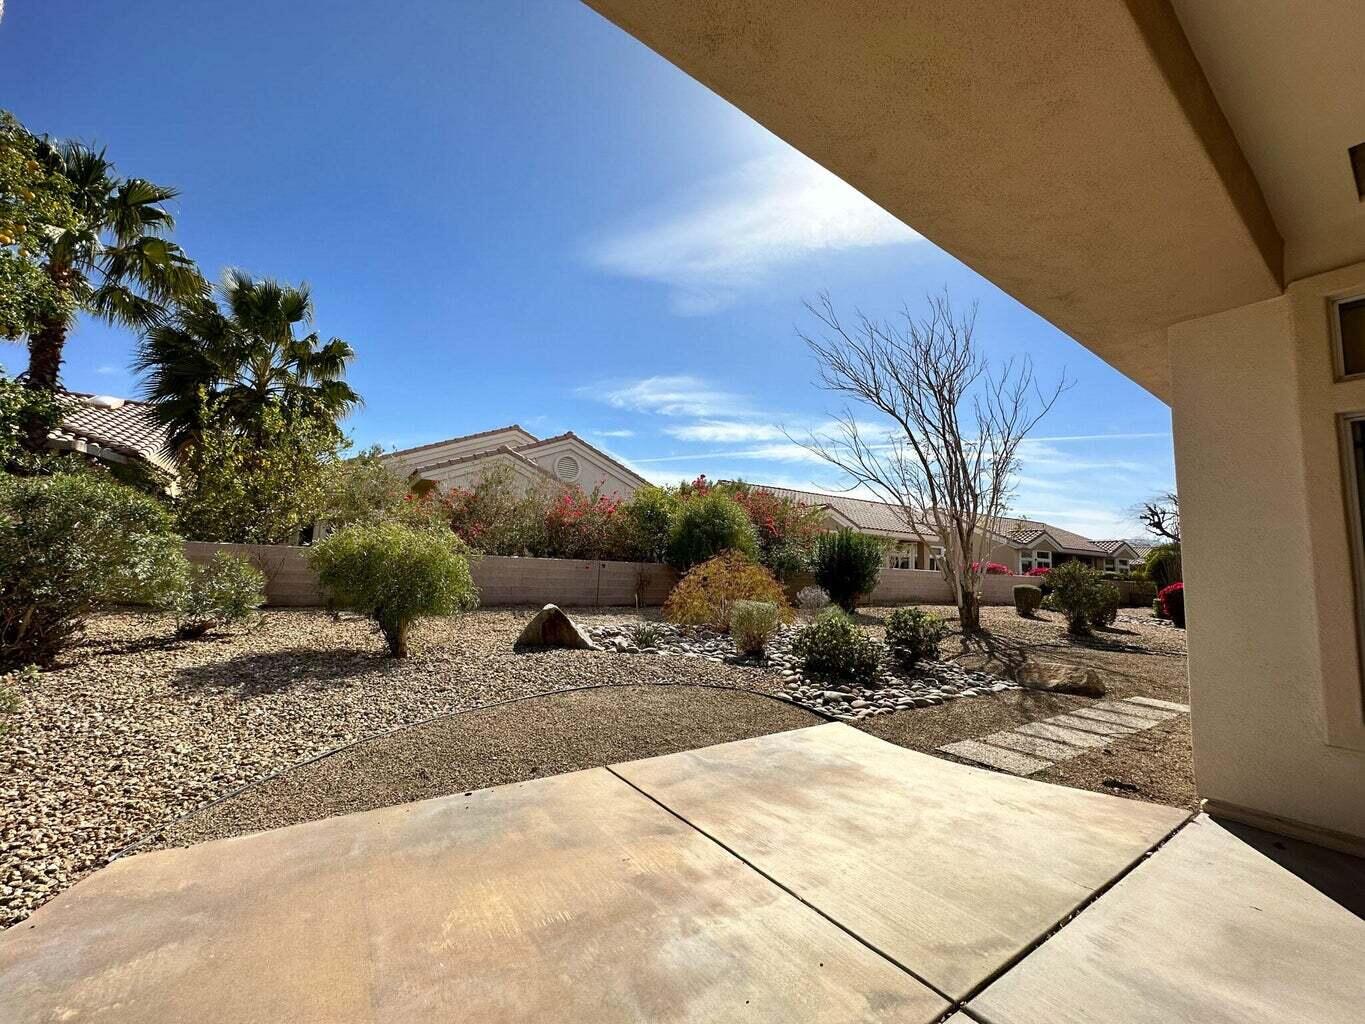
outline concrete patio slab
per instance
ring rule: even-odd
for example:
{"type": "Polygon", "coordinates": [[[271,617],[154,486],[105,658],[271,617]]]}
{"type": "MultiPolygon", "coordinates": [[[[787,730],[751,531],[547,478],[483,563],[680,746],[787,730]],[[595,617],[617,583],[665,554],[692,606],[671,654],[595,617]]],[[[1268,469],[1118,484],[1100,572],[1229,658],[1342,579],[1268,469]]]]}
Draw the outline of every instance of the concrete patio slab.
{"type": "Polygon", "coordinates": [[[959,1000],[975,990],[1188,817],[1186,811],[1030,781],[950,762],[901,748],[837,723],[625,764],[611,769],[943,993],[959,1000]]]}
{"type": "Polygon", "coordinates": [[[1051,761],[1027,755],[1014,750],[991,746],[976,740],[963,740],[939,747],[938,750],[1019,776],[1028,775],[1052,766],[1051,761]]]}
{"type": "Polygon", "coordinates": [[[1154,726],[1155,722],[1150,718],[1136,714],[1114,712],[1096,707],[1083,707],[1069,713],[1070,714],[1114,724],[1125,726],[1131,729],[1140,731],[1154,726]]]}
{"type": "Polygon", "coordinates": [[[1091,732],[1100,736],[1117,737],[1129,735],[1142,730],[1136,727],[1114,723],[1084,716],[1078,713],[1069,713],[1048,718],[1046,722],[1075,730],[1091,732]]]}
{"type": "Polygon", "coordinates": [[[1174,1021],[1226,1024],[1260,1021],[1338,1024],[1365,1019],[1365,861],[1241,826],[1227,825],[1201,816],[967,1006],[974,1018],[993,1024],[1131,1024],[1174,1021]]]}
{"type": "Polygon", "coordinates": [[[0,938],[0,1018],[9,1024],[57,1020],[140,1022],[318,1022],[648,1022],[933,1021],[950,1009],[945,1000],[604,769],[595,769],[121,860],[88,878],[0,938]]]}
{"type": "Polygon", "coordinates": [[[1083,748],[1052,740],[1008,730],[989,734],[980,738],[980,742],[998,747],[1002,747],[1052,761],[1066,760],[1083,752],[1083,748]]]}
{"type": "Polygon", "coordinates": [[[1100,701],[1095,704],[1093,708],[1127,715],[1140,717],[1154,723],[1158,723],[1176,718],[1181,713],[1168,710],[1135,703],[1126,700],[1116,701],[1100,701]]]}

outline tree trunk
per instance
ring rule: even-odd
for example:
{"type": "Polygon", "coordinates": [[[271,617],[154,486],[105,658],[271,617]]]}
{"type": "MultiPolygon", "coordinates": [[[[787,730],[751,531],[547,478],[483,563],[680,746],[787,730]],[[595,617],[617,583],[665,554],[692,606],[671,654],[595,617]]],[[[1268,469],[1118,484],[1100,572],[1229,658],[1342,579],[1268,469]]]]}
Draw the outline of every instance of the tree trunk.
{"type": "MultiPolygon", "coordinates": [[[[67,334],[67,325],[63,320],[46,322],[29,336],[29,364],[24,383],[31,389],[55,393],[58,388],[63,349],[67,334]]],[[[31,453],[40,454],[46,450],[49,424],[40,412],[32,410],[25,415],[24,432],[24,445],[31,453]]]]}
{"type": "Polygon", "coordinates": [[[408,623],[404,622],[400,624],[383,626],[382,631],[391,655],[396,658],[406,658],[408,654],[408,623]]]}
{"type": "Polygon", "coordinates": [[[981,631],[980,618],[980,599],[973,589],[965,586],[959,581],[957,589],[957,601],[960,624],[963,633],[977,633],[981,631]]]}

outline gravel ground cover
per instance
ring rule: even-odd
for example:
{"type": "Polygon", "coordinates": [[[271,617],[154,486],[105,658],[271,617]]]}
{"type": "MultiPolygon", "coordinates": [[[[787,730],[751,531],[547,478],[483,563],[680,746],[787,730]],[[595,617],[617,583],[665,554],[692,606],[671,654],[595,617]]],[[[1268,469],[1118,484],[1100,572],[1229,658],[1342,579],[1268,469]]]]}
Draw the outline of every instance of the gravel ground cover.
{"type": "Polygon", "coordinates": [[[147,848],[189,844],[344,814],[753,737],[822,723],[825,719],[768,696],[720,688],[681,686],[608,687],[542,695],[483,710],[452,715],[366,741],[266,781],[169,827],[149,843],[147,848]]]}
{"type": "MultiPolygon", "coordinates": [[[[137,614],[110,614],[92,621],[86,640],[58,668],[17,684],[21,705],[0,745],[0,926],[10,925],[135,841],[164,833],[181,816],[327,751],[440,716],[500,701],[577,687],[718,684],[768,694],[790,693],[792,666],[661,653],[569,652],[513,653],[511,646],[531,610],[492,608],[457,619],[427,621],[416,629],[413,658],[388,660],[367,622],[311,610],[271,610],[257,628],[193,642],[173,641],[167,619],[137,614]]],[[[989,641],[967,643],[951,637],[943,651],[971,672],[1003,674],[1024,655],[1100,668],[1114,697],[1140,694],[1185,702],[1184,632],[1144,622],[1144,613],[1126,613],[1115,629],[1086,642],[1069,639],[1056,615],[1022,621],[1008,608],[984,610],[989,641]]],[[[1183,719],[1041,772],[1040,779],[1185,805],[1192,799],[1187,727],[1183,719]]],[[[1014,689],[871,716],[861,726],[895,742],[924,750],[1058,713],[1082,698],[1056,698],[1014,689]]],[[[600,705],[586,699],[561,705],[585,737],[604,752],[629,747],[637,757],[670,749],[670,735],[713,742],[681,725],[642,732],[627,715],[599,722],[600,705]]],[[[471,756],[470,779],[481,778],[478,761],[494,766],[486,777],[505,782],[578,764],[569,749],[539,759],[531,746],[514,755],[496,754],[498,739],[527,725],[529,711],[505,711],[507,729],[469,716],[470,744],[482,736],[492,752],[471,756]]],[[[422,792],[419,770],[354,797],[337,791],[347,776],[344,759],[323,769],[338,781],[330,794],[300,808],[264,809],[262,821],[281,820],[322,807],[422,792]]],[[[588,629],[640,622],[634,609],[571,613],[588,629]]],[[[762,727],[733,702],[711,705],[712,717],[730,719],[740,729],[762,727]]],[[[859,617],[875,635],[887,609],[867,609],[859,617]]],[[[452,774],[431,779],[432,785],[473,786],[452,774]]]]}

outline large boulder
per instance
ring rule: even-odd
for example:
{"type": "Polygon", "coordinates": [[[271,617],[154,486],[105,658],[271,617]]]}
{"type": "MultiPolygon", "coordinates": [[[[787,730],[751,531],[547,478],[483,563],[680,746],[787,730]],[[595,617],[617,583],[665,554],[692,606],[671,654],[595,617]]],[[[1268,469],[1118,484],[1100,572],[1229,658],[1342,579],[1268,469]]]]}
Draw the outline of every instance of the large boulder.
{"type": "Polygon", "coordinates": [[[548,604],[532,618],[523,630],[516,642],[516,647],[535,648],[558,648],[592,650],[598,648],[557,605],[548,604]]]}
{"type": "Polygon", "coordinates": [[[1082,666],[1058,663],[1028,661],[1014,670],[1013,675],[1016,682],[1023,687],[1044,691],[1097,697],[1106,695],[1106,688],[1102,678],[1096,670],[1082,666]]]}

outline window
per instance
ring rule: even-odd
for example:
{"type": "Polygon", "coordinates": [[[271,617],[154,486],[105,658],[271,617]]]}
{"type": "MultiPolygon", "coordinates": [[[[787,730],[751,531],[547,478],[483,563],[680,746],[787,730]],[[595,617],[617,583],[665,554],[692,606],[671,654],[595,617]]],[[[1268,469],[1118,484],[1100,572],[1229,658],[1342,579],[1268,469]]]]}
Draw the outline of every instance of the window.
{"type": "Polygon", "coordinates": [[[1048,569],[1053,568],[1052,559],[1053,552],[1044,550],[1037,550],[1033,552],[1034,567],[1048,569]]]}
{"type": "Polygon", "coordinates": [[[1333,302],[1333,331],[1335,339],[1339,375],[1343,378],[1365,374],[1365,297],[1333,302]]]}
{"type": "Polygon", "coordinates": [[[1104,570],[1111,572],[1116,571],[1116,560],[1113,558],[1106,558],[1104,561],[1104,570]]]}
{"type": "Polygon", "coordinates": [[[928,568],[931,570],[941,570],[945,557],[945,548],[941,546],[931,546],[929,550],[929,563],[928,568]]]}
{"type": "Polygon", "coordinates": [[[1117,569],[1120,572],[1128,572],[1130,565],[1130,559],[1116,559],[1117,569]]]}
{"type": "Polygon", "coordinates": [[[1031,552],[1022,552],[1020,558],[1020,574],[1028,574],[1034,568],[1034,564],[1031,552]]]}
{"type": "Polygon", "coordinates": [[[915,556],[913,551],[892,551],[888,557],[888,564],[891,569],[914,569],[915,556]]]}

